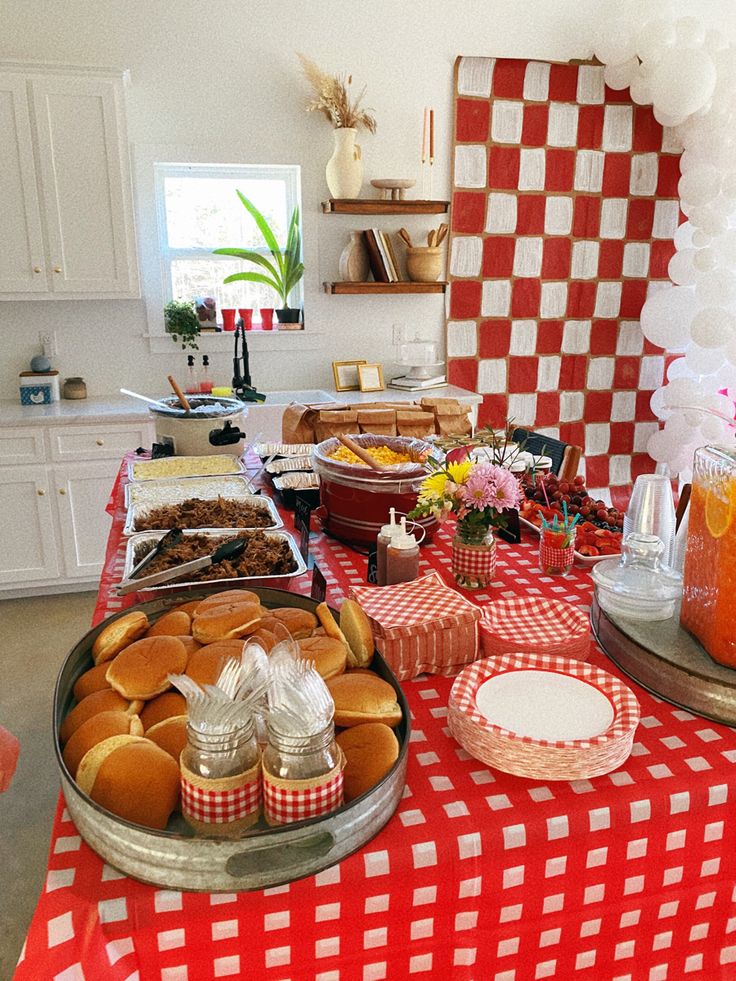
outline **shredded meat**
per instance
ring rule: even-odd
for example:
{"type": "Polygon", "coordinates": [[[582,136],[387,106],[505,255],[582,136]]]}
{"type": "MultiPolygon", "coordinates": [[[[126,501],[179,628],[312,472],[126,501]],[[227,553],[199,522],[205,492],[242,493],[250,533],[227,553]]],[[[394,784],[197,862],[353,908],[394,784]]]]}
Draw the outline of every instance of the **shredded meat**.
{"type": "MultiPolygon", "coordinates": [[[[243,554],[234,560],[226,560],[218,564],[193,573],[185,573],[179,578],[185,581],[208,581],[222,579],[289,574],[297,568],[286,539],[266,536],[262,531],[243,532],[236,537],[245,537],[249,542],[243,554]]],[[[228,538],[214,538],[203,535],[185,536],[179,544],[168,549],[151,561],[140,574],[148,575],[210,554],[228,538]]],[[[135,561],[139,561],[148,553],[155,543],[145,543],[136,550],[135,561]]]]}
{"type": "Polygon", "coordinates": [[[260,507],[251,503],[218,497],[217,499],[207,500],[192,498],[177,504],[164,505],[153,508],[146,514],[136,518],[135,531],[166,529],[175,527],[191,529],[204,528],[263,528],[272,527],[274,523],[267,507],[260,507]]]}

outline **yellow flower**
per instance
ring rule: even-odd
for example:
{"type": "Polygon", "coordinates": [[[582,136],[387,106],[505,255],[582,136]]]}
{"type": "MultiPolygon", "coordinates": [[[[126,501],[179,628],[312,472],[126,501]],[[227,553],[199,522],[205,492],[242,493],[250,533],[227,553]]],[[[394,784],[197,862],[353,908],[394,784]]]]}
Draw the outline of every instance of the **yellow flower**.
{"type": "Polygon", "coordinates": [[[466,462],[452,463],[448,464],[447,471],[449,472],[450,478],[455,484],[463,484],[467,481],[472,464],[471,462],[465,461],[466,462]]]}
{"type": "Polygon", "coordinates": [[[455,492],[456,485],[463,484],[467,481],[472,464],[467,462],[451,463],[444,469],[427,476],[422,483],[419,497],[420,501],[430,501],[441,497],[446,492],[455,492]]]}

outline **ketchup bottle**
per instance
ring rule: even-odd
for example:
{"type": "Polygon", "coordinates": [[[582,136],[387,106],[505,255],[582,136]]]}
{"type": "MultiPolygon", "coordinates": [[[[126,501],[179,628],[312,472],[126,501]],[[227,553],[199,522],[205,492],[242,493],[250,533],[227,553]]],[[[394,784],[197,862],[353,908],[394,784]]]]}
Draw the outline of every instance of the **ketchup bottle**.
{"type": "Polygon", "coordinates": [[[406,533],[406,519],[402,517],[400,533],[393,536],[387,547],[386,578],[386,585],[390,585],[414,581],[418,577],[419,567],[419,546],[414,535],[406,533]]]}

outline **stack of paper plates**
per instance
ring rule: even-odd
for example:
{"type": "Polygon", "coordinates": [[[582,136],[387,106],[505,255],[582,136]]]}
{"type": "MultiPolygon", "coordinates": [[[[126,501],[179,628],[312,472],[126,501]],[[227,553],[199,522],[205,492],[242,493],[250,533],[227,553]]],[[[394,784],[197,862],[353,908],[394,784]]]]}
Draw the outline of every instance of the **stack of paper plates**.
{"type": "Polygon", "coordinates": [[[484,608],[480,628],[483,653],[488,657],[495,657],[509,653],[538,653],[587,660],[590,650],[590,626],[587,614],[566,601],[532,596],[497,600],[484,608]]]}
{"type": "Polygon", "coordinates": [[[455,680],[450,695],[448,714],[450,732],[466,751],[491,767],[520,776],[543,780],[571,780],[591,778],[616,770],[629,756],[640,715],[639,704],[633,693],[618,679],[603,670],[573,659],[537,655],[509,654],[476,662],[463,670],[455,680]]]}

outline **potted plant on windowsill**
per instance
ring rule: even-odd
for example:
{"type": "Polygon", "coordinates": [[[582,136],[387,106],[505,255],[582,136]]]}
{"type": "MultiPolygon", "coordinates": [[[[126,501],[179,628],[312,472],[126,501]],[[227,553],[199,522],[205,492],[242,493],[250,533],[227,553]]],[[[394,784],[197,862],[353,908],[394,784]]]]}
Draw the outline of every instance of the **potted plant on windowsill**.
{"type": "Polygon", "coordinates": [[[261,268],[263,272],[253,271],[234,273],[224,279],[224,284],[240,281],[256,282],[269,286],[275,291],[282,303],[282,307],[275,310],[279,324],[299,324],[301,308],[288,306],[289,295],[304,275],[304,266],[301,260],[301,239],[298,207],[294,208],[289,223],[285,249],[279,247],[275,234],[264,216],[253,203],[237,190],[239,199],[255,221],[272,256],[272,260],[253,250],[234,248],[215,249],[213,254],[231,256],[252,263],[261,268]]]}
{"type": "Polygon", "coordinates": [[[192,301],[172,300],[164,306],[165,328],[166,332],[171,335],[175,343],[181,341],[182,351],[188,347],[194,350],[199,350],[197,341],[200,331],[200,326],[192,301]]]}

